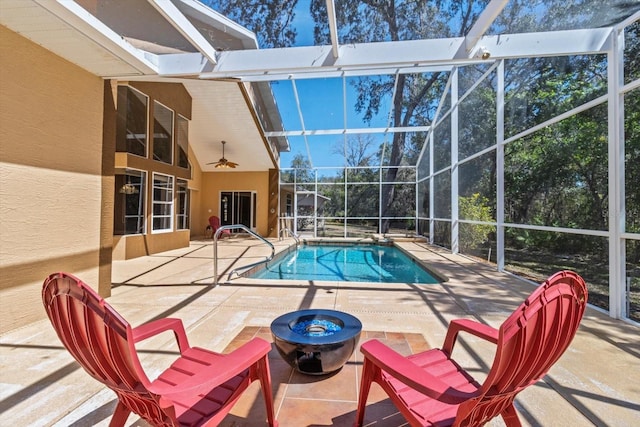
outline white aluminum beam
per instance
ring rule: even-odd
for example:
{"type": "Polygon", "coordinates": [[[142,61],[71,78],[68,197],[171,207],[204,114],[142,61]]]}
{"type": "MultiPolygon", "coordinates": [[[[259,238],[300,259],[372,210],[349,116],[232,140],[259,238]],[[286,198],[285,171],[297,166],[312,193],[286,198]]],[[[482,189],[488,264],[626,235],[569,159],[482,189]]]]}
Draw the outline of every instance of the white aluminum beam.
{"type": "Polygon", "coordinates": [[[291,80],[292,88],[295,101],[303,133],[302,135],[304,138],[309,164],[313,169],[313,163],[312,159],[309,145],[305,129],[304,118],[302,113],[300,101],[295,80],[291,80]]]}
{"type": "Polygon", "coordinates": [[[147,0],[163,17],[195,47],[213,64],[217,64],[217,52],[185,16],[171,1],[165,0],[147,0]]]}
{"type": "Polygon", "coordinates": [[[326,0],[329,29],[331,40],[333,57],[338,59],[339,55],[339,46],[337,26],[337,22],[335,10],[335,5],[334,0],[326,0]]]}
{"type": "Polygon", "coordinates": [[[305,73],[336,72],[356,71],[373,70],[389,69],[389,73],[394,74],[399,67],[417,67],[432,62],[436,65],[447,65],[463,42],[463,38],[449,39],[419,40],[342,45],[338,59],[333,57],[332,46],[311,46],[245,51],[226,51],[220,53],[218,63],[211,72],[199,74],[201,78],[210,79],[236,77],[249,81],[253,78],[275,80],[280,80],[303,77],[305,73]]]}
{"type": "Polygon", "coordinates": [[[452,76],[451,95],[451,102],[452,106],[451,115],[451,135],[450,139],[451,143],[450,151],[451,157],[451,179],[450,183],[451,207],[451,252],[455,254],[459,253],[460,249],[459,216],[459,120],[459,87],[458,83],[459,73],[459,69],[455,69],[452,76]]]}
{"type": "MultiPolygon", "coordinates": [[[[436,111],[433,117],[432,124],[438,124],[441,120],[440,116],[442,112],[442,107],[449,91],[451,86],[454,73],[452,72],[449,76],[446,84],[439,100],[436,111]]],[[[425,151],[425,147],[429,146],[428,142],[432,135],[435,125],[430,126],[428,135],[427,135],[416,164],[420,164],[424,155],[425,151]]]]}
{"type": "MultiPolygon", "coordinates": [[[[394,102],[396,95],[398,87],[399,79],[399,72],[396,72],[394,79],[394,86],[391,97],[391,107],[389,110],[387,122],[387,128],[390,129],[392,125],[394,110],[394,102]]],[[[382,149],[382,153],[380,157],[380,167],[384,161],[387,147],[387,138],[385,138],[383,142],[382,149]]]]}
{"type": "Polygon", "coordinates": [[[613,48],[608,55],[608,136],[608,173],[609,239],[609,316],[619,319],[630,316],[626,311],[626,263],[626,255],[625,240],[620,236],[625,230],[626,219],[625,212],[625,145],[624,112],[624,98],[620,89],[624,80],[624,69],[623,65],[624,49],[624,31],[615,31],[612,35],[613,48]]]}
{"type": "MultiPolygon", "coordinates": [[[[223,75],[214,76],[210,73],[216,73],[213,67],[201,53],[182,53],[178,54],[170,54],[158,55],[156,59],[161,77],[199,76],[206,79],[218,79],[222,80],[235,79],[239,81],[255,82],[262,81],[287,80],[291,78],[298,80],[318,78],[329,78],[402,74],[428,73],[435,72],[451,72],[453,65],[436,65],[412,66],[401,68],[388,66],[382,67],[360,68],[352,70],[331,69],[321,68],[309,69],[302,72],[298,70],[288,70],[276,73],[265,70],[258,72],[252,72],[250,76],[243,70],[237,73],[227,72],[223,75]]],[[[467,63],[477,63],[476,59],[467,63]]]]}
{"type": "Polygon", "coordinates": [[[414,127],[400,127],[378,128],[359,128],[337,129],[300,130],[284,131],[273,131],[264,133],[266,137],[277,137],[284,136],[289,137],[293,136],[318,135],[328,135],[351,134],[401,133],[404,132],[428,132],[432,126],[416,126],[414,127]]]}
{"type": "Polygon", "coordinates": [[[640,11],[638,11],[633,14],[623,21],[617,24],[615,27],[616,30],[621,30],[635,22],[635,21],[640,20],[640,11]]]}
{"type": "Polygon", "coordinates": [[[496,215],[496,261],[498,271],[504,271],[505,267],[505,195],[504,172],[505,135],[504,131],[505,123],[505,111],[504,107],[505,95],[505,67],[504,60],[501,60],[498,67],[497,74],[496,115],[496,215]]]}
{"type": "Polygon", "coordinates": [[[477,43],[486,48],[490,54],[490,59],[501,59],[531,57],[572,55],[578,54],[582,55],[598,53],[606,53],[611,47],[610,35],[612,31],[611,27],[598,29],[584,29],[548,32],[485,36],[477,43]]]}
{"type": "MultiPolygon", "coordinates": [[[[200,73],[200,79],[238,78],[247,81],[276,80],[324,77],[333,72],[337,76],[368,73],[383,74],[394,74],[398,68],[409,71],[424,72],[443,67],[486,61],[477,58],[457,57],[458,51],[464,50],[465,38],[449,38],[444,39],[414,40],[341,45],[339,58],[334,58],[331,46],[312,46],[243,51],[230,51],[220,52],[217,63],[210,72],[200,73]]],[[[567,55],[606,52],[610,47],[610,28],[558,31],[550,32],[484,36],[477,42],[489,51],[491,60],[495,59],[567,55]]],[[[191,70],[194,74],[199,70],[191,70]]]]}
{"type": "Polygon", "coordinates": [[[157,55],[155,60],[158,65],[159,73],[162,77],[196,76],[202,72],[205,72],[212,67],[208,59],[203,54],[197,53],[178,53],[174,54],[169,54],[157,55]]]}
{"type": "Polygon", "coordinates": [[[473,56],[479,40],[484,36],[486,32],[507,5],[508,0],[492,0],[485,8],[465,37],[465,45],[467,57],[473,56]]]}

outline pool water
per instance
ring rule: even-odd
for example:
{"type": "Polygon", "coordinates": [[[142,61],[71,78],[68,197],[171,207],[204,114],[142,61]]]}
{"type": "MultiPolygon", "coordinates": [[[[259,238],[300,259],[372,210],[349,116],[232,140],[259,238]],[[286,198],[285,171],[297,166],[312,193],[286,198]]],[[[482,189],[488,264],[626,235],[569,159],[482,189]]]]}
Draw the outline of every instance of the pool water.
{"type": "Polygon", "coordinates": [[[293,279],[327,281],[376,282],[383,283],[423,283],[432,284],[440,282],[417,263],[395,247],[373,245],[337,246],[325,245],[303,245],[274,263],[269,263],[266,268],[255,273],[250,277],[264,279],[293,279]]]}

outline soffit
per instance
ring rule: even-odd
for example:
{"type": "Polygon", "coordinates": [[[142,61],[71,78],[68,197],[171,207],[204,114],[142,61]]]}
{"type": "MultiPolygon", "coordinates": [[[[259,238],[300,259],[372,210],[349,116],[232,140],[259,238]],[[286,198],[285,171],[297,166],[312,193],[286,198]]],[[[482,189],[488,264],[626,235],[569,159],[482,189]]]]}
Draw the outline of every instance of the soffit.
{"type": "Polygon", "coordinates": [[[100,77],[117,76],[137,76],[156,73],[156,67],[145,57],[143,52],[136,49],[114,34],[109,34],[95,29],[105,26],[74,2],[47,2],[32,0],[3,0],[0,16],[0,23],[59,56],[100,77]]]}

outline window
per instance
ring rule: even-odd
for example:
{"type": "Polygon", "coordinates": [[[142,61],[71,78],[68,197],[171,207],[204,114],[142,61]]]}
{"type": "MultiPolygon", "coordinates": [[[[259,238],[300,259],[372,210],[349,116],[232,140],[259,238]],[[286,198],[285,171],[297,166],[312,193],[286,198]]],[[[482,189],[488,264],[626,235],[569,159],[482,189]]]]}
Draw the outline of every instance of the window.
{"type": "Polygon", "coordinates": [[[152,222],[152,230],[155,232],[159,232],[172,231],[173,227],[172,221],[173,215],[173,177],[155,173],[153,175],[153,199],[152,222]]]}
{"type": "Polygon", "coordinates": [[[185,118],[179,115],[178,114],[177,121],[177,125],[176,136],[178,153],[177,154],[177,166],[191,170],[190,169],[190,165],[188,159],[188,147],[189,143],[188,138],[188,129],[189,121],[185,118]]]}
{"type": "Polygon", "coordinates": [[[127,86],[118,86],[118,105],[116,139],[116,151],[129,153],[144,157],[147,157],[148,97],[138,91],[127,86]]]}
{"type": "Polygon", "coordinates": [[[127,169],[124,174],[115,176],[115,183],[116,187],[114,209],[114,234],[119,235],[142,234],[145,232],[145,192],[146,173],[142,171],[131,170],[127,169]]]}
{"type": "Polygon", "coordinates": [[[156,101],[154,101],[153,151],[153,159],[169,164],[172,164],[173,160],[173,122],[174,112],[156,101]]]}
{"type": "Polygon", "coordinates": [[[189,229],[189,214],[190,202],[188,186],[188,182],[186,180],[178,179],[176,180],[177,202],[177,229],[189,229]]]}

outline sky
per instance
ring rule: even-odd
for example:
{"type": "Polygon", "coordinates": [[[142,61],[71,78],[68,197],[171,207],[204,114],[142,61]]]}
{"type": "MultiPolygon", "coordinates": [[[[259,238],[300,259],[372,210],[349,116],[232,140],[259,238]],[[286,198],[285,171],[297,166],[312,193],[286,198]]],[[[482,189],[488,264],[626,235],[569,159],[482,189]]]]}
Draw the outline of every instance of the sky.
{"type": "MultiPolygon", "coordinates": [[[[385,103],[388,108],[382,108],[369,124],[363,121],[363,114],[357,112],[354,106],[358,95],[349,78],[344,85],[342,77],[329,79],[306,79],[296,80],[295,85],[300,103],[305,130],[338,129],[345,128],[344,91],[346,87],[346,127],[351,128],[386,127],[388,120],[388,110],[391,103],[389,98],[385,103]]],[[[296,154],[301,154],[307,157],[310,151],[313,167],[344,166],[344,157],[333,152],[344,142],[344,135],[335,135],[312,136],[302,137],[288,137],[292,148],[289,153],[281,153],[281,167],[289,167],[291,161],[296,154]]],[[[280,112],[285,130],[290,131],[298,131],[303,129],[295,98],[292,81],[279,81],[271,84],[280,112]]],[[[313,33],[313,20],[309,12],[309,0],[300,0],[297,5],[293,25],[297,30],[296,46],[314,46],[313,33]]],[[[375,143],[373,149],[377,150],[379,143],[383,143],[384,135],[374,135],[375,143]]]]}
{"type": "MultiPolygon", "coordinates": [[[[330,79],[308,79],[292,81],[280,81],[271,85],[279,108],[285,130],[292,131],[306,130],[341,129],[345,128],[344,93],[343,87],[346,87],[346,116],[347,128],[387,127],[388,113],[380,114],[374,117],[370,124],[364,122],[362,115],[356,111],[354,106],[357,93],[348,80],[344,83],[340,77],[330,79]],[[295,83],[302,114],[302,120],[298,110],[293,88],[295,83]]],[[[311,135],[306,137],[296,136],[288,137],[293,150],[288,153],[282,153],[281,167],[288,167],[292,158],[298,153],[307,156],[310,151],[313,166],[342,166],[344,162],[343,157],[334,153],[344,141],[345,136],[341,134],[311,135]],[[306,143],[310,144],[308,151],[306,143]]],[[[375,134],[371,137],[380,143],[385,135],[375,134]]],[[[372,149],[377,150],[379,144],[377,142],[372,149]]]]}
{"type": "MultiPolygon", "coordinates": [[[[353,84],[360,78],[354,77],[338,78],[284,80],[272,82],[271,87],[279,109],[284,130],[289,131],[305,131],[310,134],[314,131],[332,130],[332,134],[297,136],[287,136],[291,150],[280,154],[280,168],[290,167],[292,159],[300,155],[310,160],[313,167],[341,167],[347,165],[343,154],[345,142],[358,138],[370,141],[368,154],[378,153],[382,145],[393,140],[393,134],[375,133],[368,132],[358,135],[351,133],[337,132],[344,129],[368,129],[372,128],[385,129],[390,125],[389,117],[392,104],[390,91],[381,98],[379,111],[367,122],[363,121],[364,113],[355,109],[358,93],[353,84]]],[[[310,0],[299,0],[296,5],[294,17],[291,26],[297,31],[294,46],[314,46],[314,22],[310,12],[310,0]]],[[[388,81],[393,76],[386,75],[383,77],[375,76],[367,78],[383,78],[388,81]]],[[[278,129],[264,129],[268,132],[278,129]]]]}

